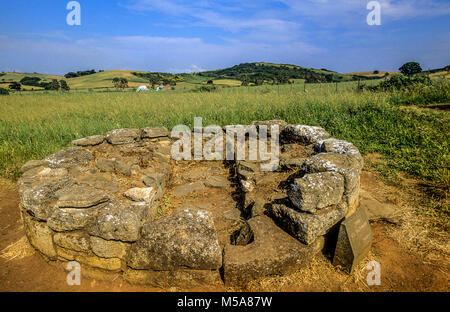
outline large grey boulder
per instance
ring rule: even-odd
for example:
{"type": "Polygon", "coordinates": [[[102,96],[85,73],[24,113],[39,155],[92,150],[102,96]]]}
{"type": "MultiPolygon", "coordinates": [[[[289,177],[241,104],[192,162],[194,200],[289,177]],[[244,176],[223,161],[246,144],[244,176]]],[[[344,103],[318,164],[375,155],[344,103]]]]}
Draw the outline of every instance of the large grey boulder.
{"type": "Polygon", "coordinates": [[[300,212],[291,207],[289,207],[283,204],[273,204],[270,210],[270,214],[275,221],[280,226],[287,232],[302,242],[308,245],[312,243],[319,237],[325,234],[336,224],[345,217],[347,210],[347,205],[340,205],[326,209],[317,214],[313,214],[305,212],[300,212]]]}
{"type": "Polygon", "coordinates": [[[139,129],[119,129],[108,132],[106,135],[106,139],[110,144],[115,145],[131,144],[137,141],[141,138],[141,130],[139,129]]]}
{"type": "Polygon", "coordinates": [[[344,192],[344,179],[341,174],[333,172],[323,172],[319,173],[308,174],[301,178],[295,179],[288,189],[288,195],[292,203],[301,211],[313,213],[333,205],[337,205],[342,199],[344,192]]]}
{"type": "Polygon", "coordinates": [[[301,170],[305,173],[334,172],[343,175],[344,179],[345,193],[348,206],[353,206],[357,202],[359,191],[361,166],[359,161],[354,157],[348,155],[333,153],[322,153],[313,156],[306,161],[301,170]]]}
{"type": "Polygon", "coordinates": [[[296,142],[306,144],[315,144],[322,140],[329,138],[330,134],[321,127],[302,125],[287,125],[281,134],[282,142],[296,142]]]}
{"type": "Polygon", "coordinates": [[[63,150],[52,155],[44,160],[47,161],[50,168],[68,168],[74,166],[87,166],[90,162],[94,160],[94,156],[90,150],[78,147],[73,147],[63,150]]]}
{"type": "Polygon", "coordinates": [[[142,229],[141,237],[138,242],[133,245],[130,255],[128,265],[135,269],[148,269],[160,271],[171,271],[183,269],[208,270],[216,270],[220,268],[222,264],[222,253],[219,244],[212,214],[206,211],[191,209],[185,209],[177,212],[172,215],[145,224],[142,229]]]}

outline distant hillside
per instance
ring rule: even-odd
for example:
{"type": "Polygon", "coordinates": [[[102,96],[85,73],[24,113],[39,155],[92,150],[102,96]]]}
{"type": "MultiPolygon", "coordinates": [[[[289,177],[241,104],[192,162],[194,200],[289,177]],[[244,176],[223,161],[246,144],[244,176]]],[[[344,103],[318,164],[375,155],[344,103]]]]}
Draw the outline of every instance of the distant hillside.
{"type": "Polygon", "coordinates": [[[66,79],[71,89],[99,89],[114,88],[112,81],[115,78],[124,78],[128,80],[129,87],[137,87],[143,84],[148,83],[148,80],[138,77],[131,73],[135,71],[123,70],[112,70],[106,71],[98,72],[94,74],[87,75],[79,77],[66,79]]]}
{"type": "Polygon", "coordinates": [[[216,79],[247,80],[250,82],[278,82],[285,83],[292,79],[304,79],[307,83],[320,82],[338,82],[351,80],[351,78],[341,74],[323,69],[322,70],[301,67],[296,65],[286,64],[260,63],[242,63],[228,68],[196,73],[197,76],[209,79],[216,79]]]}

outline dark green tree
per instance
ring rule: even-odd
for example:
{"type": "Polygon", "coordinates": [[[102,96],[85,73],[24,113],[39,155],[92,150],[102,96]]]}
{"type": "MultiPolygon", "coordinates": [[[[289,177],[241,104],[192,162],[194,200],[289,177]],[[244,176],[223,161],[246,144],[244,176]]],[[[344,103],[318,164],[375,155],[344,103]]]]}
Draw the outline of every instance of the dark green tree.
{"type": "Polygon", "coordinates": [[[49,86],[50,91],[51,90],[58,91],[60,89],[60,85],[57,79],[52,79],[52,81],[49,86]]]}
{"type": "Polygon", "coordinates": [[[242,75],[241,78],[242,86],[248,86],[249,84],[249,79],[247,75],[242,75]]]}
{"type": "Polygon", "coordinates": [[[70,91],[70,88],[65,80],[60,80],[60,82],[61,90],[66,92],[70,91]]]}
{"type": "Polygon", "coordinates": [[[13,82],[9,85],[9,89],[17,91],[20,91],[21,89],[21,84],[17,82],[13,82]]]}
{"type": "Polygon", "coordinates": [[[407,76],[412,76],[414,75],[422,72],[422,69],[419,63],[415,62],[408,62],[401,66],[399,69],[401,73],[407,76]]]}
{"type": "Polygon", "coordinates": [[[126,78],[122,78],[117,77],[113,78],[113,81],[112,81],[115,87],[115,88],[119,89],[123,89],[128,88],[128,80],[126,78]]]}

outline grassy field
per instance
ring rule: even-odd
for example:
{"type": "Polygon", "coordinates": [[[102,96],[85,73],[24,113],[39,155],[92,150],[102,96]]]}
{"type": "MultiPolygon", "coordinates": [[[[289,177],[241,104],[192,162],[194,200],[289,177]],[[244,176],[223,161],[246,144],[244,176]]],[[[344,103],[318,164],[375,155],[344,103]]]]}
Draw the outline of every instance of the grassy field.
{"type": "Polygon", "coordinates": [[[377,153],[382,155],[384,160],[376,166],[390,180],[402,173],[419,180],[436,196],[445,199],[434,208],[448,217],[448,192],[450,184],[449,166],[450,162],[449,140],[450,115],[448,111],[391,105],[392,93],[356,92],[356,82],[339,84],[336,92],[336,84],[307,84],[297,83],[293,85],[219,88],[213,92],[190,92],[181,90],[156,93],[112,92],[92,93],[41,93],[23,92],[0,97],[0,175],[7,178],[18,178],[21,164],[32,159],[41,159],[69,145],[73,139],[106,132],[118,128],[156,126],[162,125],[170,128],[179,124],[192,125],[195,116],[203,117],[204,125],[247,124],[255,120],[282,119],[288,122],[322,126],[335,137],[353,142],[364,154],[377,153]]]}

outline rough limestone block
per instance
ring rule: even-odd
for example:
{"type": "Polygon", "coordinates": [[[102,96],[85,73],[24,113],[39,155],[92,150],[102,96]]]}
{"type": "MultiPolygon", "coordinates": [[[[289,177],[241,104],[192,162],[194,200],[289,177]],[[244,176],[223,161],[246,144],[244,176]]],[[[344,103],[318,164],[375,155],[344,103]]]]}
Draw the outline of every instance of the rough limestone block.
{"type": "Polygon", "coordinates": [[[294,272],[307,265],[314,255],[321,249],[323,244],[320,240],[309,246],[302,244],[276,226],[272,220],[265,216],[259,216],[249,220],[248,223],[254,236],[253,240],[250,244],[243,246],[227,245],[224,251],[224,278],[226,285],[237,286],[242,286],[251,281],[265,276],[287,274],[294,272]]]}
{"type": "Polygon", "coordinates": [[[106,139],[110,144],[115,145],[119,145],[130,144],[135,142],[139,140],[141,136],[141,130],[139,129],[119,129],[108,132],[106,135],[106,139]]]}
{"type": "Polygon", "coordinates": [[[102,258],[114,258],[125,259],[130,245],[128,244],[117,241],[109,241],[98,237],[90,236],[90,245],[92,246],[92,250],[94,254],[102,258]]]}
{"type": "Polygon", "coordinates": [[[66,233],[57,233],[53,236],[54,244],[60,247],[71,250],[81,252],[88,252],[90,249],[90,240],[88,235],[82,232],[70,232],[66,233]]]}
{"type": "Polygon", "coordinates": [[[100,237],[106,240],[116,240],[124,242],[134,242],[138,239],[141,226],[140,218],[135,212],[128,209],[122,204],[118,202],[111,202],[106,206],[98,210],[98,213],[94,220],[87,229],[90,235],[100,237]]]}
{"type": "Polygon", "coordinates": [[[342,199],[344,192],[344,177],[338,173],[332,172],[324,172],[320,173],[308,174],[301,178],[295,179],[288,189],[288,194],[291,201],[301,211],[313,213],[333,205],[337,205],[342,199]]]}
{"type": "Polygon", "coordinates": [[[132,248],[128,264],[131,268],[138,269],[142,269],[174,271],[186,268],[197,270],[218,270],[222,264],[222,252],[220,248],[212,214],[206,211],[191,209],[186,209],[155,221],[150,221],[143,226],[140,239],[132,248]]]}
{"type": "Polygon", "coordinates": [[[91,151],[77,146],[78,147],[73,147],[63,150],[52,155],[45,159],[48,163],[50,168],[69,168],[73,166],[85,166],[89,164],[89,163],[95,159],[91,151]]]}
{"type": "Polygon", "coordinates": [[[281,228],[302,242],[308,245],[312,243],[319,237],[325,234],[335,225],[344,218],[347,212],[347,205],[339,205],[336,207],[331,207],[324,210],[317,214],[313,214],[305,212],[300,212],[290,207],[280,204],[273,204],[270,211],[271,216],[281,228]]]}
{"type": "Polygon", "coordinates": [[[73,146],[74,145],[81,146],[95,146],[100,144],[104,142],[105,138],[105,136],[101,135],[93,135],[95,136],[91,136],[84,138],[72,141],[73,146]]]}
{"type": "Polygon", "coordinates": [[[56,208],[53,213],[47,220],[47,225],[53,230],[59,232],[72,231],[76,230],[80,230],[84,228],[94,220],[94,215],[97,209],[89,209],[67,208],[56,208]]]}
{"type": "Polygon", "coordinates": [[[363,159],[358,148],[351,143],[343,140],[338,140],[334,138],[330,138],[319,142],[314,146],[314,150],[318,153],[336,153],[351,156],[356,158],[360,164],[360,168],[364,167],[363,166],[363,159]]]}
{"type": "Polygon", "coordinates": [[[43,222],[39,222],[35,220],[29,215],[23,211],[22,216],[24,224],[25,232],[32,246],[46,256],[51,259],[55,259],[57,255],[53,242],[53,236],[54,232],[43,222]]]}
{"type": "Polygon", "coordinates": [[[163,127],[156,127],[150,128],[152,127],[149,127],[142,129],[142,134],[141,136],[143,139],[148,138],[152,139],[155,138],[168,137],[170,133],[169,132],[167,128],[163,127]]]}
{"type": "Polygon", "coordinates": [[[83,209],[93,207],[106,202],[109,200],[109,196],[104,192],[100,190],[87,185],[72,185],[56,192],[57,198],[58,196],[57,207],[62,208],[79,208],[83,209]]]}
{"type": "Polygon", "coordinates": [[[296,142],[306,144],[315,144],[322,140],[329,138],[330,135],[323,128],[314,126],[298,125],[287,125],[284,130],[281,134],[281,138],[283,142],[296,142]]]}

